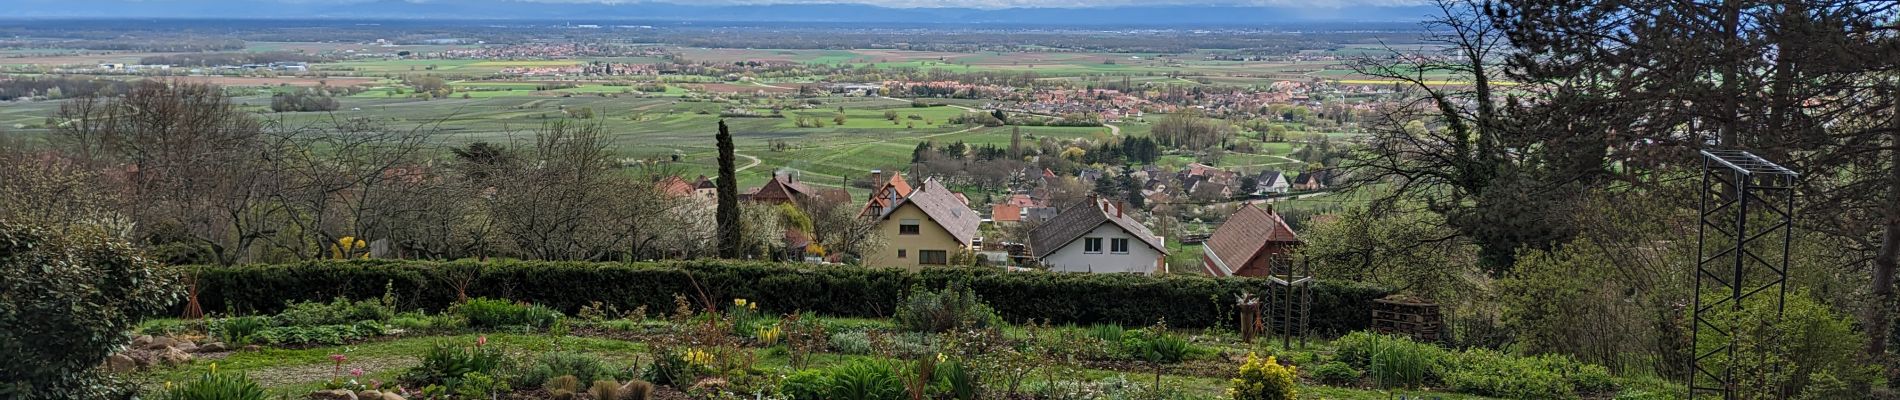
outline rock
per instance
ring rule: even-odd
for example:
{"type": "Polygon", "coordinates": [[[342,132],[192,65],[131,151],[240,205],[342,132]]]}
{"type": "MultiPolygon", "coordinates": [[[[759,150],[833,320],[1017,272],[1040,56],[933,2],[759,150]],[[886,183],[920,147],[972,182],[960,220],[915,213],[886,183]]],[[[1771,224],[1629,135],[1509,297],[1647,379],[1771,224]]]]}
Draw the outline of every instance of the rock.
{"type": "Polygon", "coordinates": [[[261,346],[253,344],[251,345],[247,345],[242,348],[245,351],[257,351],[261,349],[261,346]]]}
{"type": "Polygon", "coordinates": [[[197,348],[197,352],[202,353],[221,352],[229,350],[223,342],[211,342],[197,348]]]}
{"type": "Polygon", "coordinates": [[[357,393],[344,389],[318,391],[311,394],[308,399],[333,400],[359,400],[357,393]]]}
{"type": "Polygon", "coordinates": [[[151,350],[162,350],[171,347],[177,343],[177,341],[169,337],[161,336],[153,337],[145,347],[143,348],[151,350]]]}
{"type": "Polygon", "coordinates": [[[407,400],[402,396],[393,392],[383,392],[381,399],[364,399],[367,400],[407,400]]]}
{"type": "Polygon", "coordinates": [[[180,350],[188,353],[197,352],[200,347],[189,341],[181,341],[177,343],[171,348],[180,350]]]}
{"type": "Polygon", "coordinates": [[[106,369],[110,372],[128,372],[136,370],[139,366],[139,362],[130,356],[123,353],[118,353],[108,357],[106,361],[106,369]]]}
{"type": "Polygon", "coordinates": [[[168,364],[180,364],[189,363],[193,358],[190,354],[176,348],[168,348],[158,355],[158,360],[168,364]]]}
{"type": "Polygon", "coordinates": [[[156,353],[148,351],[134,351],[125,353],[129,355],[139,368],[149,367],[157,364],[156,353]]]}
{"type": "Polygon", "coordinates": [[[357,397],[359,400],[363,399],[380,400],[383,393],[377,390],[365,390],[356,393],[357,397]]]}
{"type": "Polygon", "coordinates": [[[150,335],[140,335],[135,338],[132,343],[131,348],[143,348],[148,345],[153,341],[153,337],[150,335]]]}

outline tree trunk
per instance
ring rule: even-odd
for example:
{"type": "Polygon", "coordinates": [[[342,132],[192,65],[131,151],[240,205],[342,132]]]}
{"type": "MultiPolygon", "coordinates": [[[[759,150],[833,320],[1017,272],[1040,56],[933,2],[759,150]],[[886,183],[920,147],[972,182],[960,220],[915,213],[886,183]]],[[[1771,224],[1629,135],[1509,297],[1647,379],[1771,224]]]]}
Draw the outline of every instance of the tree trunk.
{"type": "MultiPolygon", "coordinates": [[[[1877,254],[1873,261],[1872,290],[1876,303],[1870,310],[1868,334],[1870,339],[1866,354],[1870,361],[1880,362],[1885,358],[1887,342],[1892,330],[1892,310],[1895,306],[1894,291],[1894,275],[1896,264],[1900,262],[1900,147],[1890,149],[1889,182],[1889,194],[1884,205],[1883,238],[1877,254]]],[[[1900,130],[1896,130],[1891,135],[1889,146],[1900,146],[1900,130]]],[[[1894,128],[1900,128],[1900,110],[1896,110],[1890,121],[1894,128]]]]}

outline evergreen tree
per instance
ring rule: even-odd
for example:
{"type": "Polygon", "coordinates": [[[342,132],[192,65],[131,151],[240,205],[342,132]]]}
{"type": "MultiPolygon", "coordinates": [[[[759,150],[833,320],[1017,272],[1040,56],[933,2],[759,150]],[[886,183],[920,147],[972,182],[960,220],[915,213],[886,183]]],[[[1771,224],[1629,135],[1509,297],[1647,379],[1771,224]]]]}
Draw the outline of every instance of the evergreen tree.
{"type": "Polygon", "coordinates": [[[717,144],[718,154],[717,206],[716,215],[718,233],[719,255],[725,258],[739,258],[741,254],[741,233],[735,164],[735,151],[732,137],[725,122],[721,120],[718,124],[717,144]]]}

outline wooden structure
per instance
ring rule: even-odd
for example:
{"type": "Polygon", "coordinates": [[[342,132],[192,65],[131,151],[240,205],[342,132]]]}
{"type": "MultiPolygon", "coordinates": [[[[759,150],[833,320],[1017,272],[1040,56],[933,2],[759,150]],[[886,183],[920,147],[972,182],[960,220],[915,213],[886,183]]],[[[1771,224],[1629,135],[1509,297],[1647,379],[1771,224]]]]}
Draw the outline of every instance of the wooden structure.
{"type": "Polygon", "coordinates": [[[1440,339],[1443,328],[1442,316],[1438,305],[1433,303],[1416,302],[1403,299],[1387,298],[1374,301],[1372,315],[1374,331],[1386,334],[1405,335],[1421,342],[1435,342],[1440,339]]]}

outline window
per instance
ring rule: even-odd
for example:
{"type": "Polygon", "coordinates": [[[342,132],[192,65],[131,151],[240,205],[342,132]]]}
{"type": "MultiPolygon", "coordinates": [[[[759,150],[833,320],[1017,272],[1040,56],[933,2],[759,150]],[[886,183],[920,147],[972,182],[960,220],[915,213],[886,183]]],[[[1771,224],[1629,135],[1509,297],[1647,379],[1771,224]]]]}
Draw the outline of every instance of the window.
{"type": "Polygon", "coordinates": [[[1129,250],[1128,243],[1128,239],[1124,238],[1118,238],[1110,240],[1110,252],[1117,254],[1128,254],[1129,250]]]}
{"type": "Polygon", "coordinates": [[[905,219],[900,221],[899,234],[902,235],[916,235],[920,234],[920,221],[916,219],[905,219]]]}
{"type": "Polygon", "coordinates": [[[947,265],[947,252],[942,250],[919,250],[919,263],[925,265],[947,265]]]}
{"type": "Polygon", "coordinates": [[[1093,254],[1098,254],[1102,252],[1102,238],[1084,238],[1084,253],[1093,254]]]}
{"type": "Polygon", "coordinates": [[[903,249],[898,249],[897,252],[897,257],[901,259],[906,258],[907,258],[907,251],[903,249]]]}

